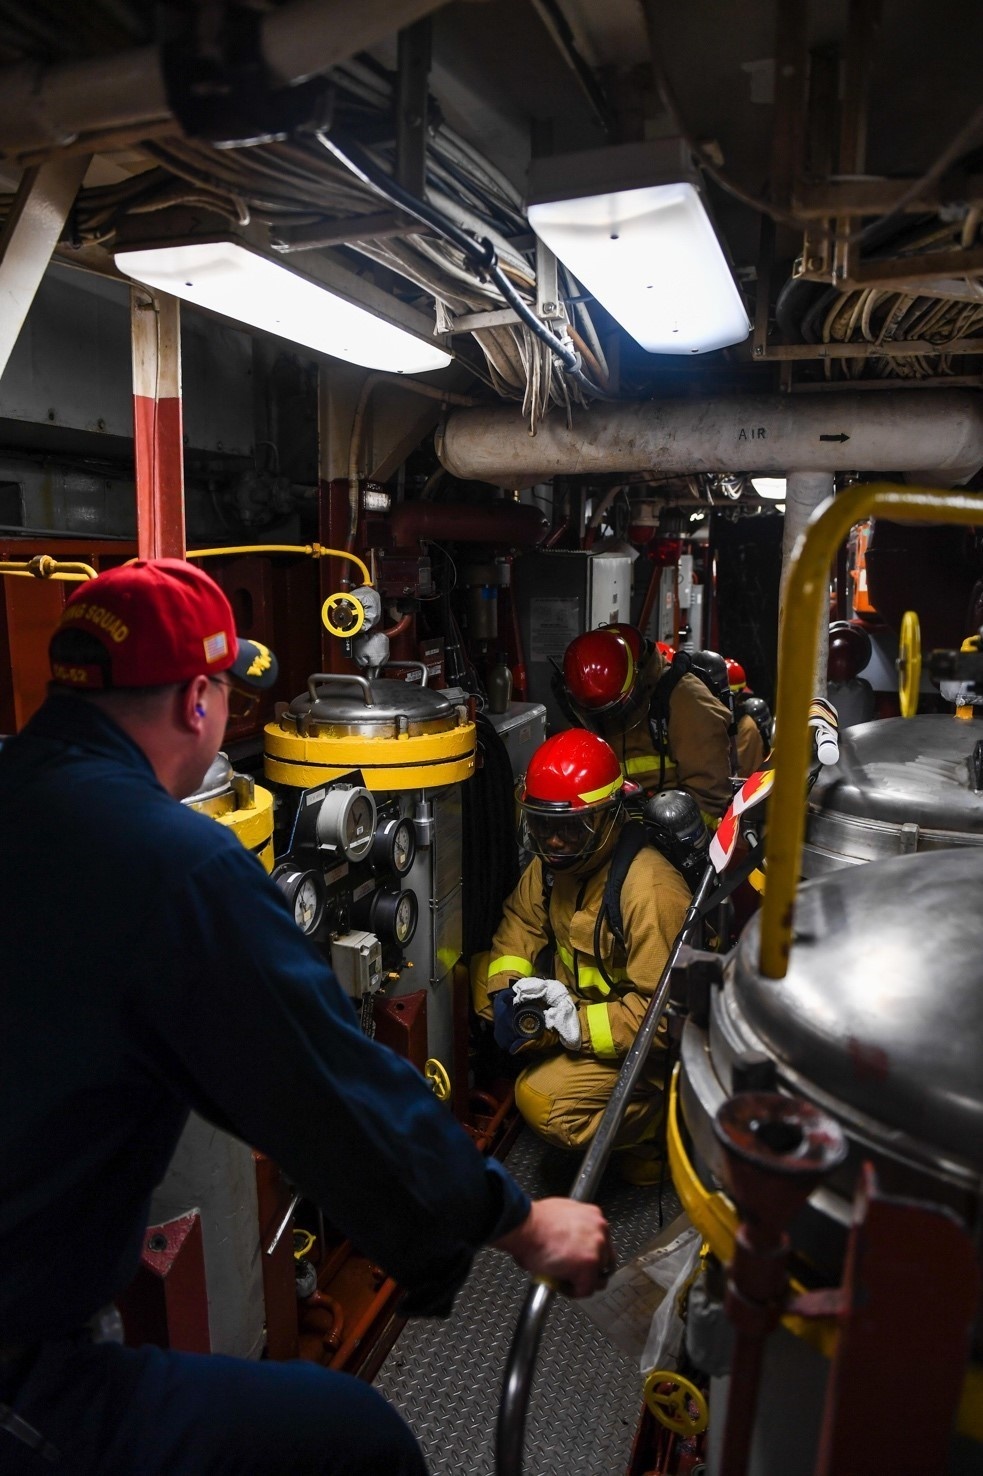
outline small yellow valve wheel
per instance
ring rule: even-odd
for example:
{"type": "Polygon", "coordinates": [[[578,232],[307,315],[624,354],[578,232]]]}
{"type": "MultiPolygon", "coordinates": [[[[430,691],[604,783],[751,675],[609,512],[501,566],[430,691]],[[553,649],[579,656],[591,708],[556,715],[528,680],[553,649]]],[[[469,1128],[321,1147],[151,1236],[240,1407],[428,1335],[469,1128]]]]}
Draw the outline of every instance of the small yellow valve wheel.
{"type": "Polygon", "coordinates": [[[449,1101],[451,1094],[451,1083],[449,1075],[444,1066],[435,1058],[431,1058],[426,1061],[424,1068],[424,1076],[430,1084],[436,1098],[442,1102],[449,1101]]]}
{"type": "Polygon", "coordinates": [[[293,1253],[295,1260],[300,1260],[306,1257],[314,1246],[316,1237],[313,1233],[296,1226],[293,1230],[293,1253]]]}
{"type": "Polygon", "coordinates": [[[337,592],[328,596],[322,607],[321,614],[322,622],[331,635],[341,638],[349,638],[359,634],[365,622],[365,610],[360,601],[343,592],[337,592]]]}
{"type": "Polygon", "coordinates": [[[657,1369],[648,1374],[643,1387],[644,1402],[657,1421],[665,1427],[681,1435],[696,1435],[706,1431],[709,1421],[709,1413],[706,1398],[694,1383],[674,1371],[657,1369]]]}
{"type": "Polygon", "coordinates": [[[897,659],[899,703],[902,716],[906,718],[913,717],[917,711],[922,662],[921,654],[920,626],[917,612],[909,610],[903,615],[899,643],[899,655],[897,659]]]}

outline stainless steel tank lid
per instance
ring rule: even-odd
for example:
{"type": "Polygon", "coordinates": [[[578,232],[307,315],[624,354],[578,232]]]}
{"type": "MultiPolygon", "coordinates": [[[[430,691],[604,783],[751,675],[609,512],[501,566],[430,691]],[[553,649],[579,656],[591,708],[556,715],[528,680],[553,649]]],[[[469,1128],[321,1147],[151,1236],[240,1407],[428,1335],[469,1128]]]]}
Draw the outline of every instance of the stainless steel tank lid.
{"type": "Polygon", "coordinates": [[[898,1133],[905,1134],[983,1173],[983,854],[957,850],[905,857],[837,872],[800,887],[795,906],[795,940],[786,978],[772,981],[758,973],[760,913],[750,921],[737,947],[732,984],[735,1008],[767,1052],[826,1095],[898,1133]]]}
{"type": "Polygon", "coordinates": [[[349,689],[341,685],[314,684],[317,696],[313,701],[309,690],[302,693],[289,704],[288,714],[294,717],[308,716],[318,721],[386,725],[401,717],[408,718],[412,722],[457,718],[457,707],[439,692],[400,680],[380,678],[368,682],[363,678],[356,678],[349,689]],[[368,686],[371,702],[365,699],[368,686]]]}
{"type": "Polygon", "coordinates": [[[203,780],[199,791],[185,799],[182,803],[191,804],[203,801],[229,792],[232,785],[233,768],[226,754],[220,751],[210,765],[203,780]]]}
{"type": "Polygon", "coordinates": [[[924,715],[909,719],[884,719],[852,727],[841,733],[839,763],[823,770],[810,796],[810,810],[849,815],[891,824],[915,823],[925,828],[983,833],[983,793],[973,789],[972,756],[976,742],[983,738],[983,725],[944,715],[924,715]]]}

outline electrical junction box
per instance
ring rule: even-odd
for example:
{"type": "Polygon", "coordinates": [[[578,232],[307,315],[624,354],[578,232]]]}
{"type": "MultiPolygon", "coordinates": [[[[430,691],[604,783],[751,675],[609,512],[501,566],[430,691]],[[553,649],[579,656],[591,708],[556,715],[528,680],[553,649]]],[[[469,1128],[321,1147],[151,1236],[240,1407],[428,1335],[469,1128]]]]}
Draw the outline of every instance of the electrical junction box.
{"type": "Polygon", "coordinates": [[[487,717],[504,743],[508,753],[513,775],[516,779],[525,774],[532,755],[546,738],[546,707],[541,703],[527,703],[513,702],[503,714],[486,713],[487,717]]]}
{"type": "Polygon", "coordinates": [[[352,930],[331,940],[331,965],[342,987],[353,999],[360,999],[366,994],[376,991],[381,984],[383,971],[381,942],[375,934],[360,930],[352,930]]]}

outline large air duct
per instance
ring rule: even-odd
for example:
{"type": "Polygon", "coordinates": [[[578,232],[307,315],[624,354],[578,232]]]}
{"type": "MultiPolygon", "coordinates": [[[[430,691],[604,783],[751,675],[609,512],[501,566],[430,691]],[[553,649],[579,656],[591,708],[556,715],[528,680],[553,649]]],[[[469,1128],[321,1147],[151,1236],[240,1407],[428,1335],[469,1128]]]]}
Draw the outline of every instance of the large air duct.
{"type": "Polygon", "coordinates": [[[587,475],[616,472],[649,472],[654,476],[730,471],[785,474],[790,470],[816,472],[917,473],[931,483],[950,485],[964,482],[983,465],[983,397],[971,390],[894,391],[602,404],[575,413],[571,429],[559,413],[547,418],[532,437],[520,412],[510,407],[456,410],[436,438],[440,461],[454,476],[506,485],[563,475],[587,475]]]}
{"type": "MultiPolygon", "coordinates": [[[[45,155],[93,135],[112,131],[116,148],[124,139],[138,141],[171,125],[178,130],[173,94],[174,74],[186,69],[189,91],[193,91],[195,56],[181,56],[169,79],[161,49],[151,44],[106,55],[44,65],[29,59],[0,68],[0,156],[45,155]]],[[[265,68],[273,86],[287,87],[317,75],[384,40],[441,7],[447,0],[363,0],[355,7],[346,0],[289,0],[278,7],[253,7],[258,35],[257,64],[265,68]]],[[[219,60],[242,65],[243,56],[231,56],[219,60]]],[[[220,74],[215,86],[228,84],[228,77],[220,74]]],[[[229,31],[241,40],[246,31],[229,31]]],[[[229,21],[220,10],[217,20],[229,21]]],[[[239,122],[234,106],[230,113],[239,122]]]]}

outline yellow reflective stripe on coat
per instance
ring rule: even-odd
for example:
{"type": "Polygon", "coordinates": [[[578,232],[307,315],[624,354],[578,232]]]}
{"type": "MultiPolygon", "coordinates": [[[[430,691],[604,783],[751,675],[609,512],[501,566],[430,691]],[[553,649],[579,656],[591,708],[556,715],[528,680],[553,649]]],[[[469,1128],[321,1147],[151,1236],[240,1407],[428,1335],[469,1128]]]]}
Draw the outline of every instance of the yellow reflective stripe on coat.
{"type": "Polygon", "coordinates": [[[592,1004],[587,1007],[585,1014],[590,1034],[591,1045],[596,1056],[602,1059],[617,1059],[617,1051],[614,1043],[607,1006],[603,1004],[592,1004]]]}
{"type": "Polygon", "coordinates": [[[503,955],[489,964],[486,977],[489,979],[503,972],[512,971],[523,977],[530,977],[533,973],[534,966],[525,959],[517,956],[503,955]]]}
{"type": "MultiPolygon", "coordinates": [[[[599,999],[607,998],[611,992],[611,988],[600,969],[594,965],[581,961],[575,966],[574,955],[561,945],[557,945],[557,953],[568,973],[575,982],[576,991],[582,995],[599,999]]],[[[627,982],[629,977],[626,969],[612,968],[607,971],[615,984],[627,982]]]]}
{"type": "MultiPolygon", "coordinates": [[[[579,983],[578,972],[575,967],[575,962],[573,953],[557,941],[555,947],[557,956],[564,966],[574,986],[579,983]]],[[[610,992],[605,988],[602,993],[610,992]]]]}
{"type": "MultiPolygon", "coordinates": [[[[629,756],[622,764],[622,768],[629,774],[641,772],[650,769],[658,770],[661,766],[659,754],[655,753],[629,756]]],[[[665,760],[665,771],[673,770],[677,767],[675,761],[667,756],[665,760]]]]}

